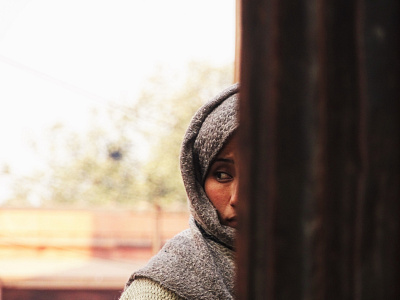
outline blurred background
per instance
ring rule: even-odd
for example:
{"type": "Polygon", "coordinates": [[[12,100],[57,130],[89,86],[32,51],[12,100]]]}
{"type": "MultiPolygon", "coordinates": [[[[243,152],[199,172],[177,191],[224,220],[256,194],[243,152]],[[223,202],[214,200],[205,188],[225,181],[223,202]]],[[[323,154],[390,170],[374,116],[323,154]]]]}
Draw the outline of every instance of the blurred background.
{"type": "Polygon", "coordinates": [[[146,261],[166,240],[187,227],[188,215],[185,192],[180,178],[178,157],[182,137],[190,119],[199,106],[233,82],[235,47],[235,0],[109,1],[82,0],[78,1],[20,0],[0,0],[0,137],[2,146],[0,152],[0,299],[117,299],[129,275],[146,261]]]}

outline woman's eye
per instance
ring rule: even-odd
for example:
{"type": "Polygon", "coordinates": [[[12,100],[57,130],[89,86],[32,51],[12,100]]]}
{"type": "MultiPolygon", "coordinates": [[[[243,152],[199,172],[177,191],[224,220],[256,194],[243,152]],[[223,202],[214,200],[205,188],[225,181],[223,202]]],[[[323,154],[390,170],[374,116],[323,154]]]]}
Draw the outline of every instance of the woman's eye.
{"type": "Polygon", "coordinates": [[[232,178],[232,176],[225,172],[216,172],[216,176],[217,180],[227,180],[232,178]]]}

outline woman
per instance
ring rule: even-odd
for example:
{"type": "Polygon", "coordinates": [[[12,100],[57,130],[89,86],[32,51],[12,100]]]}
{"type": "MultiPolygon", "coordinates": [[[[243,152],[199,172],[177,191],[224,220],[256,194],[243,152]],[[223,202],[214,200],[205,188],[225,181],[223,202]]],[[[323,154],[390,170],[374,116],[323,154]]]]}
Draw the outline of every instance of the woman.
{"type": "Polygon", "coordinates": [[[237,108],[238,102],[238,84],[230,87],[199,109],[193,118],[185,135],[181,151],[181,171],[190,206],[191,217],[189,229],[182,232],[166,243],[157,255],[151,259],[147,265],[133,274],[126,285],[125,290],[120,299],[124,300],[133,299],[234,299],[234,241],[237,211],[236,212],[238,175],[237,167],[236,140],[234,134],[238,126],[237,108]]]}

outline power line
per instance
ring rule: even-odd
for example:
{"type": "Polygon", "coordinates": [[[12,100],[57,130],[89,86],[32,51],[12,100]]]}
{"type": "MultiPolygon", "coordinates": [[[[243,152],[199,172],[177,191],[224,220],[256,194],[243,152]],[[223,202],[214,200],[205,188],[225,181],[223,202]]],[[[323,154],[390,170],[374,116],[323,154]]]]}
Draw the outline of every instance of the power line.
{"type": "Polygon", "coordinates": [[[37,77],[62,87],[63,88],[85,97],[95,103],[103,105],[113,109],[124,110],[124,107],[114,105],[110,103],[109,99],[103,97],[96,94],[83,89],[72,84],[59,79],[21,63],[0,54],[0,61],[6,64],[31,74],[37,77]]]}
{"type": "MultiPolygon", "coordinates": [[[[82,96],[96,104],[100,104],[110,109],[120,111],[129,115],[133,112],[128,108],[128,107],[111,103],[109,99],[103,97],[96,94],[83,89],[72,84],[59,79],[21,63],[0,54],[0,61],[11,66],[31,74],[35,76],[44,80],[60,86],[65,89],[73,92],[82,96]]],[[[135,115],[137,121],[144,120],[151,120],[157,124],[161,123],[165,124],[165,120],[148,115],[144,116],[140,115],[135,115]]]]}

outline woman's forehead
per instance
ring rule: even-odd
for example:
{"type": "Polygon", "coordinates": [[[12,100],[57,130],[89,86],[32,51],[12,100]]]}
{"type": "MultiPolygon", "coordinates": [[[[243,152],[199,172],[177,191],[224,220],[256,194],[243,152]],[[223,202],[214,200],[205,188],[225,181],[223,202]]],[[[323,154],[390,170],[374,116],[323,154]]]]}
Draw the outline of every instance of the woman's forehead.
{"type": "Polygon", "coordinates": [[[221,151],[217,154],[217,158],[230,157],[235,156],[236,151],[237,147],[237,143],[236,140],[237,140],[236,136],[231,137],[228,142],[222,147],[221,151]]]}

